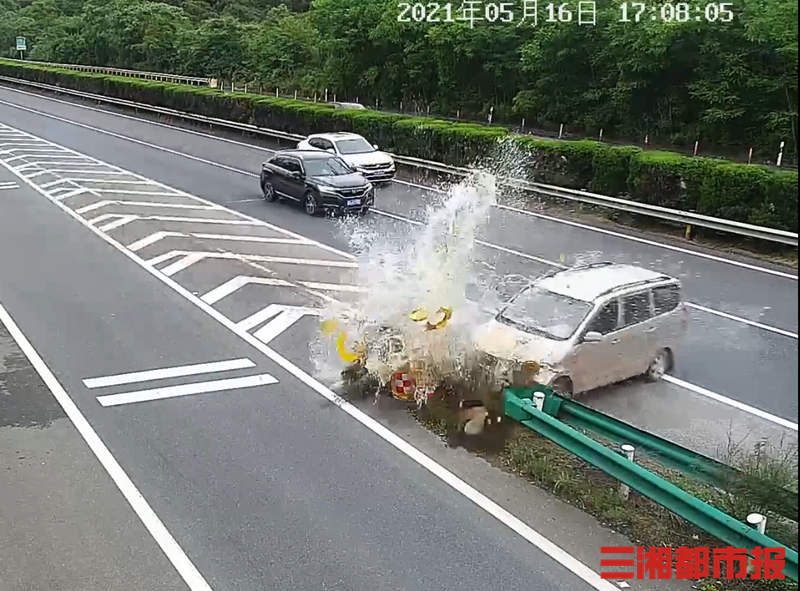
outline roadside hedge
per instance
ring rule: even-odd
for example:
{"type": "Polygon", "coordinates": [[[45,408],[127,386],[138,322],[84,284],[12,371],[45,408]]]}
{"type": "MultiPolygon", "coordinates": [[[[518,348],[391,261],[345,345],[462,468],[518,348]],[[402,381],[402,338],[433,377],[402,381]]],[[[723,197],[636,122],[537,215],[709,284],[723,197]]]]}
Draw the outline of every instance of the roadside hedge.
{"type": "Polygon", "coordinates": [[[69,88],[303,135],[325,131],[351,131],[364,135],[382,148],[399,154],[463,166],[479,161],[499,163],[500,172],[534,181],[627,198],[641,202],[797,232],[798,228],[798,174],[706,158],[693,158],[667,152],[645,151],[635,147],[610,146],[596,141],[558,141],[511,135],[506,128],[371,111],[337,110],[328,105],[241,93],[227,93],[209,89],[0,61],[0,75],[69,88]]]}

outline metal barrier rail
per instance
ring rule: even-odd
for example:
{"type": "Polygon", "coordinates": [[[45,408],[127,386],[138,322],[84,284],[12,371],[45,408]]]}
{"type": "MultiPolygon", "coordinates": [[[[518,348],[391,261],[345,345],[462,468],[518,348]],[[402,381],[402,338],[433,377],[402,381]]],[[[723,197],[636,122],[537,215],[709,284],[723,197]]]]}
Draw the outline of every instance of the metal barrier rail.
{"type": "MultiPolygon", "coordinates": [[[[681,446],[589,407],[559,395],[545,387],[509,388],[505,391],[521,399],[530,398],[534,392],[540,391],[545,394],[543,412],[573,427],[596,434],[618,445],[630,444],[646,456],[655,458],[666,467],[678,470],[715,487],[725,490],[735,489],[743,476],[739,470],[681,446]]],[[[775,486],[774,488],[763,492],[763,502],[768,510],[791,519],[796,519],[798,512],[798,494],[775,486]]]]}
{"type": "MultiPolygon", "coordinates": [[[[798,247],[798,234],[791,232],[651,205],[613,197],[501,176],[497,180],[502,184],[534,193],[560,199],[580,202],[692,226],[703,227],[718,231],[798,247]]],[[[181,111],[88,93],[1,75],[0,80],[36,87],[56,92],[152,112],[231,129],[293,141],[301,141],[305,136],[181,111]]],[[[401,155],[391,154],[398,163],[408,166],[461,177],[471,174],[471,169],[401,155]]]]}
{"type": "Polygon", "coordinates": [[[213,78],[194,77],[162,73],[141,71],[107,67],[91,66],[76,64],[65,64],[3,58],[3,61],[14,62],[23,65],[38,65],[48,67],[95,73],[100,73],[118,76],[184,84],[195,86],[212,86],[213,78]]]}
{"type": "Polygon", "coordinates": [[[798,582],[798,553],[773,539],[687,493],[678,487],[577,431],[564,423],[537,409],[532,400],[520,398],[507,391],[504,395],[504,408],[505,414],[537,432],[616,479],[674,513],[692,523],[723,542],[737,548],[786,548],[786,565],[784,572],[787,578],[798,582]]]}

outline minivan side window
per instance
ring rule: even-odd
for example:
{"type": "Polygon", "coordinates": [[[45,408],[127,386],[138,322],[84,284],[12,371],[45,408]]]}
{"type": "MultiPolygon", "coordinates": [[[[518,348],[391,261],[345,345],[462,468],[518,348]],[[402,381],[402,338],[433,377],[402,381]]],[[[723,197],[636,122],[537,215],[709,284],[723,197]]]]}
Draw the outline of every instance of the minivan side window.
{"type": "Polygon", "coordinates": [[[604,335],[614,332],[617,328],[618,323],[619,303],[616,299],[607,303],[600,311],[589,326],[587,332],[597,332],[604,335]]]}
{"type": "Polygon", "coordinates": [[[628,296],[624,298],[624,319],[623,326],[627,327],[645,322],[651,318],[650,301],[650,291],[645,291],[628,296]]]}
{"type": "Polygon", "coordinates": [[[668,313],[676,309],[679,305],[681,300],[680,287],[677,285],[671,285],[660,287],[653,289],[655,314],[659,315],[668,313]]]}

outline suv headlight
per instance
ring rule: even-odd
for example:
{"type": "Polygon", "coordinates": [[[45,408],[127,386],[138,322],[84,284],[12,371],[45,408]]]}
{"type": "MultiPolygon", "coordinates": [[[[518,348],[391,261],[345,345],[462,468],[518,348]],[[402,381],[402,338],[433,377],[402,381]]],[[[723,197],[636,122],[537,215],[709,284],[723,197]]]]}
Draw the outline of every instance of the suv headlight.
{"type": "Polygon", "coordinates": [[[329,195],[338,195],[338,194],[334,188],[330,186],[325,186],[323,185],[319,187],[319,191],[324,194],[329,195]]]}

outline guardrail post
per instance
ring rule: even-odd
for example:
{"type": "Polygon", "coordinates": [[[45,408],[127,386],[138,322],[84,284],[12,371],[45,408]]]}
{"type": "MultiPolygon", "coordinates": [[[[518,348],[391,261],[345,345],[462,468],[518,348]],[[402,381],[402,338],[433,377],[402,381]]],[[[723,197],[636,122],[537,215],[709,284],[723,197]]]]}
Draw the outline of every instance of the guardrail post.
{"type": "MultiPolygon", "coordinates": [[[[766,535],[766,530],[767,518],[763,515],[756,513],[748,515],[747,520],[748,525],[749,525],[763,535],[766,535]]],[[[754,574],[756,570],[754,564],[754,559],[751,558],[748,564],[747,574],[750,575],[754,574]]]]}
{"type": "MultiPolygon", "coordinates": [[[[624,444],[621,448],[624,454],[629,461],[633,462],[635,455],[635,447],[628,444],[624,444]]],[[[621,498],[626,501],[629,499],[630,493],[630,487],[624,483],[620,485],[619,493],[621,498]]]]}
{"type": "Polygon", "coordinates": [[[544,407],[546,396],[544,392],[535,392],[533,396],[534,398],[534,404],[537,410],[544,412],[544,407]]]}
{"type": "Polygon", "coordinates": [[[692,241],[694,236],[693,231],[693,226],[689,224],[687,224],[685,230],[685,239],[689,241],[692,241]]]}

